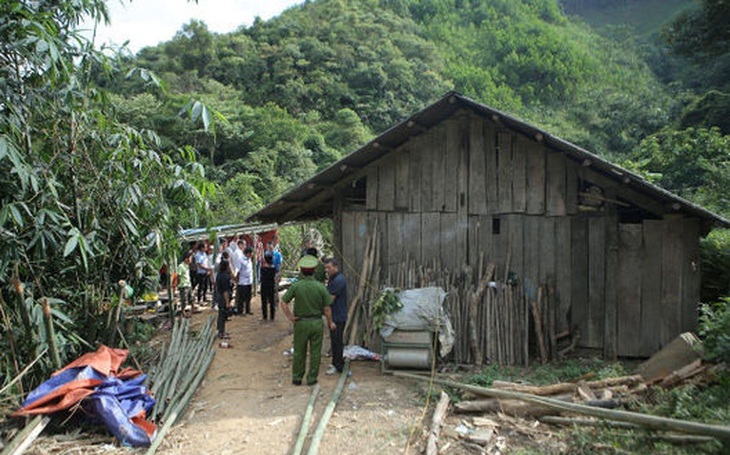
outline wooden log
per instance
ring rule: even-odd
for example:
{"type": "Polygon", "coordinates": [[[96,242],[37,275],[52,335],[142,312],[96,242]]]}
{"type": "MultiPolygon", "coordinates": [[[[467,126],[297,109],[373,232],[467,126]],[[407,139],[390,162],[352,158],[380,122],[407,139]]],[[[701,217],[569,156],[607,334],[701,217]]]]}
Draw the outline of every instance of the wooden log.
{"type": "Polygon", "coordinates": [[[448,394],[443,391],[441,391],[440,399],[435,408],[427,440],[426,449],[426,455],[438,455],[439,451],[438,446],[438,442],[443,421],[447,413],[450,401],[448,394]]]}
{"type": "MultiPolygon", "coordinates": [[[[516,399],[528,402],[545,405],[560,411],[582,414],[608,420],[631,422],[651,429],[663,431],[671,431],[715,437],[724,441],[730,441],[730,426],[723,425],[707,424],[696,422],[649,415],[633,412],[592,407],[580,404],[563,402],[558,400],[518,392],[481,387],[434,378],[433,382],[441,385],[461,389],[482,396],[511,399],[516,399]]],[[[402,372],[395,372],[396,376],[426,381],[432,380],[428,377],[423,377],[402,372]]]]}
{"type": "Polygon", "coordinates": [[[292,455],[300,455],[302,451],[309,429],[313,414],[315,401],[316,401],[320,388],[318,383],[313,389],[305,411],[295,445],[292,451],[292,455]]]}
{"type": "Polygon", "coordinates": [[[665,388],[670,388],[684,381],[701,373],[706,370],[706,367],[702,365],[702,359],[698,359],[693,362],[668,375],[661,381],[660,385],[665,388]]]}
{"type": "MultiPolygon", "coordinates": [[[[578,388],[579,384],[575,383],[559,383],[543,386],[535,386],[495,380],[491,387],[495,389],[513,391],[541,396],[547,396],[573,392],[578,388]]],[[[623,385],[632,386],[643,382],[641,375],[632,375],[605,379],[606,380],[580,382],[580,386],[584,385],[593,390],[602,389],[623,385]]]]}
{"type": "MultiPolygon", "coordinates": [[[[555,411],[549,407],[538,404],[528,403],[518,400],[491,398],[493,399],[464,401],[455,404],[455,409],[461,413],[501,413],[516,417],[537,417],[546,415],[555,414],[555,411]]],[[[552,397],[556,399],[567,402],[572,401],[573,393],[552,397]]]]}

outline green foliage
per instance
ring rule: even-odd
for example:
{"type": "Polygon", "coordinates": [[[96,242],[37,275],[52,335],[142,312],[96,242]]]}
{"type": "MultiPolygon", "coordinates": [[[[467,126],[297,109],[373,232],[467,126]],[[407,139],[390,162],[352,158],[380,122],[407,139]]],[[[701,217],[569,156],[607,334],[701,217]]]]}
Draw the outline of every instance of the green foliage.
{"type": "Polygon", "coordinates": [[[634,153],[634,158],[638,163],[639,169],[659,176],[657,180],[661,186],[722,213],[727,213],[730,190],[730,135],[723,136],[719,129],[691,128],[680,130],[667,128],[644,139],[634,153]]]}
{"type": "Polygon", "coordinates": [[[702,338],[705,351],[705,355],[708,359],[713,361],[730,363],[730,297],[724,297],[720,301],[710,304],[706,304],[701,307],[701,314],[699,324],[699,333],[702,338]]]}
{"type": "MultiPolygon", "coordinates": [[[[92,82],[91,71],[119,72],[113,61],[89,47],[74,30],[84,17],[106,18],[105,2],[87,0],[78,2],[39,2],[11,1],[2,3],[0,86],[3,101],[0,118],[0,294],[3,311],[0,332],[1,371],[9,377],[51,342],[46,338],[40,302],[47,298],[53,308],[56,343],[63,362],[74,358],[81,351],[102,342],[115,343],[116,334],[109,322],[118,302],[116,281],[122,278],[136,286],[166,258],[180,225],[194,219],[210,190],[201,166],[195,163],[190,149],[180,148],[161,153],[158,135],[149,130],[135,129],[120,121],[104,90],[92,82]]],[[[126,113],[130,118],[141,115],[130,107],[126,113]]],[[[47,372],[50,365],[42,362],[39,373],[47,372]]],[[[31,375],[29,384],[44,375],[31,375]]],[[[146,98],[146,110],[155,104],[146,98]]]]}
{"type": "Polygon", "coordinates": [[[379,294],[372,307],[371,316],[375,330],[378,331],[382,328],[388,316],[398,311],[404,307],[398,295],[400,291],[399,289],[385,289],[379,294]]]}
{"type": "Polygon", "coordinates": [[[730,231],[726,229],[724,230],[716,230],[712,232],[705,238],[701,240],[701,266],[702,274],[701,297],[701,302],[714,302],[725,296],[730,295],[730,231]]]}

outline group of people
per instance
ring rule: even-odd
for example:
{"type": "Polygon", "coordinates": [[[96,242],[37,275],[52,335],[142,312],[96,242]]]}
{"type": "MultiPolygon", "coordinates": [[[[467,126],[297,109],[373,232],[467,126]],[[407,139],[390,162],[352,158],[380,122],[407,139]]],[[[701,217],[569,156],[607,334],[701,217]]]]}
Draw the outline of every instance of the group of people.
{"type": "MultiPolygon", "coordinates": [[[[273,243],[269,241],[255,271],[253,259],[254,250],[244,239],[236,237],[230,243],[225,239],[221,240],[217,255],[212,245],[199,242],[183,255],[183,259],[177,268],[177,286],[182,314],[187,317],[192,313],[197,313],[206,302],[207,292],[212,291],[212,305],[218,312],[217,330],[219,339],[227,339],[231,336],[225,330],[225,323],[234,315],[252,315],[251,302],[253,291],[254,273],[258,272],[260,287],[262,317],[263,321],[273,321],[275,317],[283,257],[273,243]]],[[[306,381],[308,385],[316,384],[320,366],[324,327],[322,317],[325,317],[331,340],[332,364],[326,374],[342,372],[344,368],[344,349],[343,334],[347,318],[347,285],[338,261],[332,257],[321,262],[317,250],[308,246],[303,252],[297,265],[301,274],[281,298],[280,307],[285,316],[294,326],[294,347],[292,367],[292,382],[296,385],[302,385],[306,373],[306,381]],[[309,353],[309,371],[306,372],[307,350],[309,353]]]]}
{"type": "MultiPolygon", "coordinates": [[[[251,300],[253,292],[254,277],[253,248],[242,238],[236,237],[230,242],[222,238],[216,255],[213,246],[201,241],[193,245],[183,256],[182,262],[177,267],[177,286],[182,314],[187,317],[192,313],[200,313],[200,307],[207,304],[208,291],[211,291],[213,309],[218,310],[218,336],[222,339],[230,338],[225,329],[225,323],[233,315],[252,315],[251,300]]],[[[280,275],[282,260],[281,254],[270,241],[258,267],[259,281],[261,287],[263,320],[273,320],[275,315],[275,287],[280,275]]]]}

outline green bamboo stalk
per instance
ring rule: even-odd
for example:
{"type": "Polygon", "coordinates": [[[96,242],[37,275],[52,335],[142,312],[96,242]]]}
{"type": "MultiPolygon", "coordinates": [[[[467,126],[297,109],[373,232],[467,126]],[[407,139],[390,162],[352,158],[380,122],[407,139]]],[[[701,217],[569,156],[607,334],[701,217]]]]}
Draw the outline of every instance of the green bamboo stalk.
{"type": "Polygon", "coordinates": [[[17,376],[4,386],[0,391],[0,395],[4,394],[10,387],[21,379],[47,352],[48,350],[46,347],[39,355],[20,372],[17,376]]]}
{"type": "Polygon", "coordinates": [[[301,455],[305,441],[308,433],[312,418],[314,409],[314,405],[318,395],[320,388],[319,384],[317,384],[312,391],[306,409],[301,425],[297,440],[291,455],[301,455]]]}
{"type": "Polygon", "coordinates": [[[175,407],[178,402],[184,397],[191,384],[193,383],[198,371],[210,352],[214,351],[213,338],[215,334],[209,331],[209,335],[200,339],[199,342],[200,347],[199,351],[200,355],[195,357],[187,366],[188,374],[185,375],[176,389],[176,393],[171,396],[165,406],[163,417],[163,421],[167,421],[170,413],[175,407]]]}
{"type": "Polygon", "coordinates": [[[62,364],[55,337],[55,333],[51,308],[47,298],[42,298],[42,308],[43,312],[45,329],[52,360],[56,370],[62,369],[62,364]]]}
{"type": "Polygon", "coordinates": [[[340,376],[337,386],[333,394],[330,402],[325,409],[312,438],[307,455],[317,455],[320,443],[324,435],[325,430],[336,406],[349,373],[349,358],[345,364],[343,371],[340,376]]]}
{"type": "Polygon", "coordinates": [[[163,425],[158,432],[155,440],[147,451],[145,455],[154,455],[161,444],[164,438],[186,407],[206,373],[215,355],[215,349],[211,349],[205,359],[205,361],[202,366],[198,371],[191,386],[182,398],[182,400],[176,404],[168,419],[166,419],[163,425]]]}
{"type": "Polygon", "coordinates": [[[38,415],[17,434],[13,440],[8,443],[4,448],[1,455],[21,455],[40,434],[50,421],[50,417],[38,415]]]}

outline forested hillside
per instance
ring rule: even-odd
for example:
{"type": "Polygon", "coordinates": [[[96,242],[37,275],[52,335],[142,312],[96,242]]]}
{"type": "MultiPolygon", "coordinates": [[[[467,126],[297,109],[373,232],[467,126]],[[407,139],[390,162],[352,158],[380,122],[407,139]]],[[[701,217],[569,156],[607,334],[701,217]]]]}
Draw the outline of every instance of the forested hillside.
{"type": "Polygon", "coordinates": [[[211,33],[202,22],[186,23],[171,41],[143,50],[125,62],[128,68],[146,68],[164,82],[164,89],[122,73],[104,83],[116,93],[114,100],[121,118],[137,126],[156,129],[169,147],[192,143],[212,166],[209,173],[221,186],[223,199],[214,205],[210,222],[224,221],[217,215],[231,197],[247,200],[246,212],[336,160],[373,136],[452,89],[526,119],[598,153],[624,159],[637,149],[642,139],[671,124],[685,106],[675,93],[660,82],[645,60],[643,52],[629,35],[620,41],[600,35],[583,22],[567,17],[556,0],[519,1],[503,0],[317,0],[292,8],[275,18],[223,35],[211,33]],[[208,107],[209,126],[178,113],[192,99],[208,107]]]}

